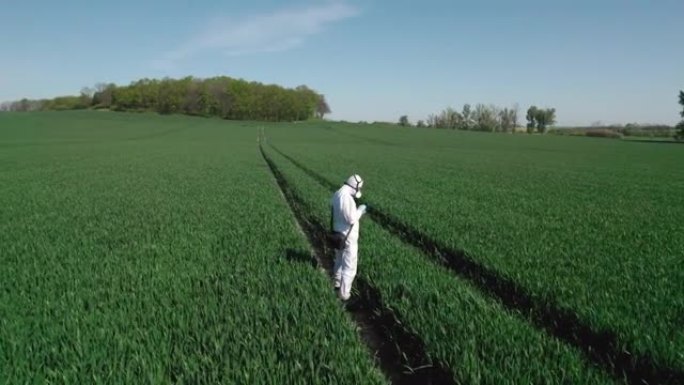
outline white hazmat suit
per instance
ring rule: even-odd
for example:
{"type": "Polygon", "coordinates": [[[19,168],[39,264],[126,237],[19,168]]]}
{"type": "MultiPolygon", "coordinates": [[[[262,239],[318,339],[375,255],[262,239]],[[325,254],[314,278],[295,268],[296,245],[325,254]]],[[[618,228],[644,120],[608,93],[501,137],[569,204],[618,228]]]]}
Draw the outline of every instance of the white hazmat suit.
{"type": "Polygon", "coordinates": [[[351,293],[351,287],[357,271],[359,227],[359,221],[366,211],[366,206],[362,205],[357,208],[354,198],[360,198],[363,181],[358,175],[352,175],[340,189],[335,192],[331,200],[332,210],[332,223],[334,231],[343,233],[347,237],[343,250],[335,250],[334,277],[334,284],[336,289],[339,289],[339,296],[344,301],[349,300],[351,293]]]}

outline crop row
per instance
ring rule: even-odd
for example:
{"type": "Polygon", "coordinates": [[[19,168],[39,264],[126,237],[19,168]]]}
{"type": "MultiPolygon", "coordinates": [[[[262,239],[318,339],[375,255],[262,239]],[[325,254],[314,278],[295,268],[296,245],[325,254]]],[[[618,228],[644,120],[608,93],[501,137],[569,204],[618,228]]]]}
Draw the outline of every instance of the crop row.
{"type": "MultiPolygon", "coordinates": [[[[179,383],[234,384],[271,383],[306,384],[353,383],[379,384],[386,382],[356,332],[352,322],[332,294],[327,278],[304,262],[311,256],[306,243],[294,226],[292,216],[254,147],[253,127],[228,129],[219,121],[199,121],[197,128],[158,136],[153,135],[165,131],[163,118],[139,117],[135,136],[149,134],[146,140],[124,140],[132,131],[98,133],[97,125],[111,118],[111,114],[91,114],[77,138],[93,139],[87,147],[76,144],[14,147],[1,155],[3,161],[26,165],[0,171],[0,353],[0,383],[179,383]]],[[[52,113],[43,117],[48,136],[72,123],[74,118],[52,113]]],[[[23,126],[15,125],[0,134],[22,139],[23,126]]],[[[120,123],[125,129],[129,115],[122,115],[120,123]]]]}
{"type": "Polygon", "coordinates": [[[546,300],[572,312],[598,333],[617,336],[610,349],[627,359],[635,371],[644,366],[656,378],[682,381],[684,336],[681,327],[684,311],[684,270],[681,263],[682,238],[675,236],[684,213],[684,200],[675,193],[683,187],[684,177],[679,166],[684,155],[678,147],[551,137],[505,137],[471,133],[434,132],[366,127],[363,131],[351,126],[331,125],[325,130],[308,127],[294,127],[283,136],[284,130],[271,130],[271,140],[278,148],[309,167],[327,181],[334,181],[353,169],[367,180],[366,198],[382,211],[395,214],[405,223],[443,245],[472,257],[478,263],[519,286],[542,303],[546,300]]]}
{"type": "MultiPolygon", "coordinates": [[[[543,383],[612,383],[610,377],[584,360],[580,353],[562,343],[539,332],[517,315],[507,311],[494,301],[487,299],[469,284],[455,278],[452,274],[428,261],[421,250],[409,247],[399,238],[388,232],[373,221],[363,220],[361,228],[359,275],[380,290],[384,304],[397,311],[404,325],[421,337],[428,353],[434,361],[446,364],[454,374],[456,382],[469,384],[486,383],[512,384],[543,383]]],[[[324,228],[328,220],[330,191],[322,186],[276,151],[267,148],[266,153],[285,177],[294,193],[306,204],[311,216],[324,228]]]]}

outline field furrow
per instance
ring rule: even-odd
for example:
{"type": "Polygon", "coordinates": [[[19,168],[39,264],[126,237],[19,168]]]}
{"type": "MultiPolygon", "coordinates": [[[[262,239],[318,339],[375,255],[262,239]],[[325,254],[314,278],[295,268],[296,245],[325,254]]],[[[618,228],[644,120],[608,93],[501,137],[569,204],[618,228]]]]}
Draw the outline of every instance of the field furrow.
{"type": "MultiPolygon", "coordinates": [[[[93,141],[87,145],[15,148],[0,157],[16,159],[21,164],[0,174],[0,383],[93,383],[120,384],[203,383],[207,384],[274,383],[320,384],[341,383],[383,384],[387,382],[362,344],[353,323],[332,294],[328,280],[304,262],[311,255],[257,150],[255,126],[226,125],[223,121],[173,117],[135,116],[134,129],[127,125],[131,115],[99,113],[34,115],[32,120],[93,141]],[[183,130],[164,128],[167,122],[175,127],[188,126],[183,130]],[[134,136],[145,140],[122,140],[134,136]]],[[[24,130],[40,137],[36,128],[0,116],[0,139],[22,137],[24,130]]],[[[59,136],[57,131],[49,131],[46,136],[59,136]]]]}
{"type": "MultiPolygon", "coordinates": [[[[357,323],[366,343],[378,360],[379,365],[394,384],[455,384],[452,372],[440,362],[431,360],[425,351],[425,344],[418,335],[406,329],[394,310],[384,305],[379,290],[362,277],[358,277],[356,281],[357,288],[352,299],[345,306],[357,323]]],[[[324,267],[331,277],[334,251],[329,249],[325,241],[325,228],[318,218],[312,214],[304,200],[294,192],[290,184],[269,156],[260,147],[263,156],[277,181],[293,212],[298,219],[317,255],[318,266],[324,267]]]]}
{"type": "Polygon", "coordinates": [[[271,128],[270,141],[284,153],[310,169],[312,175],[327,186],[356,171],[368,181],[366,196],[378,213],[388,214],[442,249],[438,254],[462,254],[476,267],[504,284],[495,296],[505,303],[506,287],[523,295],[508,307],[519,308],[530,322],[584,351],[586,356],[612,373],[636,382],[684,384],[684,331],[681,327],[684,314],[684,261],[681,257],[684,244],[679,234],[684,204],[678,191],[684,186],[684,176],[679,165],[684,157],[684,147],[579,138],[491,134],[328,123],[271,128]]]}
{"type": "MultiPolygon", "coordinates": [[[[659,384],[674,383],[684,377],[684,373],[676,369],[661,366],[648,356],[635,354],[631,349],[624,349],[616,334],[611,330],[597,330],[570,310],[557,304],[553,298],[545,298],[536,296],[514,281],[504,276],[467,255],[463,250],[453,249],[406,223],[397,217],[372,205],[369,210],[372,220],[408,244],[421,250],[425,255],[436,263],[448,269],[460,278],[466,279],[485,295],[495,300],[510,311],[524,315],[531,324],[552,336],[582,351],[586,359],[603,368],[617,378],[632,384],[655,383],[659,384]]],[[[322,186],[332,192],[337,188],[333,183],[300,162],[272,146],[274,150],[322,186]]]]}
{"type": "MultiPolygon", "coordinates": [[[[364,221],[361,226],[359,278],[377,288],[385,306],[391,308],[402,321],[403,325],[421,338],[432,361],[442,363],[453,371],[455,382],[467,384],[493,383],[504,384],[544,383],[553,384],[613,383],[610,377],[584,359],[579,352],[537,331],[517,315],[508,313],[503,307],[483,296],[471,285],[454,279],[452,274],[428,261],[420,250],[409,246],[373,221],[364,221]]],[[[275,151],[267,149],[267,153],[288,182],[293,194],[301,200],[321,232],[328,221],[330,191],[275,151]]]]}

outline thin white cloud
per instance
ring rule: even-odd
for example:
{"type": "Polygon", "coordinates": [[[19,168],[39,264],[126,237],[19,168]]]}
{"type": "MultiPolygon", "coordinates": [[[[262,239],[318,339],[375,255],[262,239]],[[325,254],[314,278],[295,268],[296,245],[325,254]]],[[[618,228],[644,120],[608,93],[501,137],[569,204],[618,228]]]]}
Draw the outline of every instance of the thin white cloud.
{"type": "Polygon", "coordinates": [[[227,17],[217,18],[210,22],[204,30],[177,48],[165,54],[162,59],[155,62],[156,67],[166,69],[170,68],[182,60],[211,51],[233,56],[267,52],[276,52],[289,50],[302,45],[307,38],[322,32],[327,25],[358,15],[358,9],[349,4],[342,2],[328,2],[307,7],[284,9],[269,13],[252,15],[243,18],[227,17]]]}

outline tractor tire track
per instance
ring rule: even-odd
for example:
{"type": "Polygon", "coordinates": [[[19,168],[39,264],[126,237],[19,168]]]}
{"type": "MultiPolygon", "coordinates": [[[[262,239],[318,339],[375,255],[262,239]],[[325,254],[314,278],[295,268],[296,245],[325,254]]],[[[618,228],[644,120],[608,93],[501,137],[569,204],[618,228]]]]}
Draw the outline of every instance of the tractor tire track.
{"type": "MultiPolygon", "coordinates": [[[[571,310],[561,306],[554,299],[535,296],[513,280],[486,266],[467,255],[465,251],[452,248],[416,229],[386,211],[376,208],[371,204],[369,210],[370,218],[385,229],[410,245],[419,249],[432,261],[451,271],[458,277],[468,281],[484,294],[502,305],[511,312],[552,337],[575,348],[582,353],[587,361],[608,373],[618,380],[631,385],[657,384],[664,385],[684,385],[684,373],[681,369],[664,366],[648,355],[638,353],[618,337],[617,333],[611,330],[598,330],[583,320],[571,310]]],[[[334,191],[336,186],[324,177],[296,160],[269,143],[270,147],[325,188],[334,191]]]]}
{"type": "MultiPolygon", "coordinates": [[[[362,338],[375,358],[377,364],[392,384],[398,385],[429,384],[456,384],[453,373],[440,362],[430,358],[425,349],[425,344],[420,337],[411,331],[407,330],[396,312],[384,304],[380,291],[362,276],[357,276],[354,283],[359,293],[353,293],[350,306],[345,307],[358,327],[362,338]]],[[[310,214],[311,211],[305,202],[292,189],[289,183],[273,161],[265,152],[260,144],[261,155],[268,166],[298,223],[306,235],[319,264],[332,276],[333,259],[332,250],[328,249],[325,239],[326,227],[310,214]]]]}

